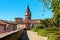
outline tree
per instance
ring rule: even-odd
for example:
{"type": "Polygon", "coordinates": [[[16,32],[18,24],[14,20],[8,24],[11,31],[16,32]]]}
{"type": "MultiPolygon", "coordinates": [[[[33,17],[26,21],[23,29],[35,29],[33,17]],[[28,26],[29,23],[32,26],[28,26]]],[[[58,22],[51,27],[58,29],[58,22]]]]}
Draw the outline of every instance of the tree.
{"type": "Polygon", "coordinates": [[[44,6],[48,8],[48,9],[52,9],[52,12],[54,12],[54,15],[52,19],[55,26],[56,26],[60,27],[60,0],[38,0],[44,3],[44,6]],[[49,5],[50,5],[50,6],[49,7],[49,5]]]}

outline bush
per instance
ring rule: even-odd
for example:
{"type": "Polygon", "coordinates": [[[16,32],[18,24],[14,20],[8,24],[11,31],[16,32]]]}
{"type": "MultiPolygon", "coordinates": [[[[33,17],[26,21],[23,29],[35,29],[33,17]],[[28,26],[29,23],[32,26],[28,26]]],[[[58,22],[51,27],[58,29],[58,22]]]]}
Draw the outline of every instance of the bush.
{"type": "Polygon", "coordinates": [[[48,36],[48,40],[55,40],[55,37],[53,32],[51,35],[51,32],[48,36]]]}
{"type": "Polygon", "coordinates": [[[44,29],[46,27],[43,25],[36,24],[31,30],[35,32],[36,32],[40,29],[44,29]]]}
{"type": "Polygon", "coordinates": [[[38,29],[38,34],[42,36],[47,36],[47,33],[45,29],[40,29],[39,31],[38,29]]]}
{"type": "Polygon", "coordinates": [[[48,40],[60,40],[60,34],[58,35],[55,34],[57,33],[50,33],[48,37],[48,40]]]}
{"type": "Polygon", "coordinates": [[[60,28],[46,28],[46,31],[50,33],[53,33],[60,32],[60,28]]]}
{"type": "Polygon", "coordinates": [[[40,24],[36,24],[34,27],[38,29],[45,28],[45,26],[40,24]]]}
{"type": "Polygon", "coordinates": [[[32,31],[37,32],[38,30],[38,29],[34,27],[34,28],[31,29],[32,31]]]}
{"type": "Polygon", "coordinates": [[[39,28],[40,29],[44,29],[46,27],[44,25],[40,25],[39,28]]]}

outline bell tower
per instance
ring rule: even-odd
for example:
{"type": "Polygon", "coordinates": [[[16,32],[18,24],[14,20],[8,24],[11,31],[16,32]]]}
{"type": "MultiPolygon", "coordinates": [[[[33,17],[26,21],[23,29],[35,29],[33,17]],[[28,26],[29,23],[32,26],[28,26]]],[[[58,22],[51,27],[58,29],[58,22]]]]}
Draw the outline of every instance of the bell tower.
{"type": "MultiPolygon", "coordinates": [[[[31,20],[31,12],[29,8],[29,6],[27,6],[27,9],[25,15],[25,20],[26,22],[30,20],[31,20]]],[[[25,23],[25,29],[30,29],[30,23],[25,23]]]]}
{"type": "Polygon", "coordinates": [[[25,20],[30,20],[31,18],[31,12],[29,8],[29,6],[27,6],[27,9],[25,15],[25,20]]]}

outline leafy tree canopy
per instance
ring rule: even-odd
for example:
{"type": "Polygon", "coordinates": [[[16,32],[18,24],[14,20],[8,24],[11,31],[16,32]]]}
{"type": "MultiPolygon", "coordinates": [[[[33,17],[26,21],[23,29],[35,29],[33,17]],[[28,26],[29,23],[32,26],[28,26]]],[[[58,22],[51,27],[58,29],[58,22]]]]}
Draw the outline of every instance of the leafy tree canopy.
{"type": "Polygon", "coordinates": [[[60,26],[60,0],[38,0],[44,3],[44,7],[47,7],[48,9],[52,9],[52,11],[54,14],[52,20],[54,20],[55,25],[60,26]]]}

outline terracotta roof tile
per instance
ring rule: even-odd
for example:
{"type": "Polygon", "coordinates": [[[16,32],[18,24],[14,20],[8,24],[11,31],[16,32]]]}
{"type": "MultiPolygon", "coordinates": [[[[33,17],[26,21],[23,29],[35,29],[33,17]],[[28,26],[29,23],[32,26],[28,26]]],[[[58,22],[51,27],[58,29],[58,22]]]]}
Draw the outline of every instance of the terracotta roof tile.
{"type": "Polygon", "coordinates": [[[0,19],[0,24],[8,24],[6,23],[1,20],[0,19]]]}

